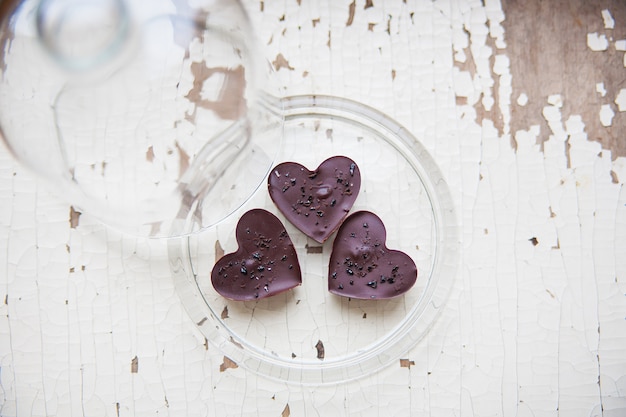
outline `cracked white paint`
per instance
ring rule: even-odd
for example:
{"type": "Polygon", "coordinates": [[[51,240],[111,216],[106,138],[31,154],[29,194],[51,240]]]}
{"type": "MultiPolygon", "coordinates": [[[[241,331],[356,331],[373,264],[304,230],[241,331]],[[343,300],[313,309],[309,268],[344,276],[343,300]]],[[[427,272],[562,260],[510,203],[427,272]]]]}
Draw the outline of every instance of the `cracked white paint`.
{"type": "Polygon", "coordinates": [[[506,48],[505,35],[502,23],[505,19],[505,17],[499,0],[487,0],[484,4],[485,11],[489,24],[489,31],[490,37],[494,39],[496,48],[502,49],[506,48]]]}
{"type": "Polygon", "coordinates": [[[614,45],[616,50],[619,51],[626,51],[626,39],[622,40],[619,40],[615,41],[614,45]]]}
{"type": "MultiPolygon", "coordinates": [[[[224,356],[204,339],[185,314],[172,285],[164,242],[136,240],[106,229],[83,213],[75,230],[68,223],[69,208],[14,162],[4,148],[0,151],[0,415],[216,416],[299,415],[550,416],[622,416],[626,409],[626,268],[621,249],[626,247],[626,159],[614,156],[593,140],[575,109],[567,109],[567,98],[551,90],[542,112],[548,131],[532,124],[517,132],[499,132],[488,114],[479,125],[475,105],[500,111],[507,122],[512,99],[522,106],[529,100],[525,94],[512,98],[501,4],[497,1],[439,0],[432,2],[375,2],[370,9],[357,1],[352,25],[346,26],[350,0],[326,4],[263,1],[245,2],[271,59],[281,52],[294,70],[283,69],[276,74],[285,94],[326,93],[349,97],[382,110],[402,123],[422,141],[441,167],[450,185],[460,221],[462,263],[459,275],[442,316],[425,340],[405,355],[414,364],[408,368],[397,365],[352,383],[328,387],[292,386],[258,377],[240,367],[218,372],[224,356]],[[454,64],[469,60],[476,63],[476,74],[460,71],[454,64]],[[131,360],[138,358],[137,373],[131,373],[131,360]],[[550,134],[541,147],[537,141],[542,133],[550,134]],[[457,104],[454,95],[467,98],[467,103],[457,104]],[[518,150],[511,148],[509,135],[514,137],[518,150]],[[499,50],[486,45],[490,36],[499,50]]],[[[626,90],[621,90],[614,100],[620,112],[626,111],[626,90]]],[[[607,87],[595,87],[602,97],[607,87]]],[[[602,47],[601,36],[591,42],[602,47]]]]}
{"type": "Polygon", "coordinates": [[[473,97],[475,90],[473,81],[471,75],[468,71],[461,71],[457,68],[454,68],[453,80],[454,84],[454,89],[456,96],[468,98],[473,97]]]}
{"type": "Polygon", "coordinates": [[[499,88],[497,92],[497,96],[499,101],[499,108],[503,124],[503,136],[508,137],[510,133],[511,110],[510,112],[512,89],[512,77],[510,71],[510,62],[508,57],[503,54],[496,54],[493,67],[493,73],[498,76],[499,88]]]}
{"type": "Polygon", "coordinates": [[[601,82],[596,84],[596,92],[598,92],[599,93],[601,97],[605,97],[607,93],[603,82],[601,82]]]}

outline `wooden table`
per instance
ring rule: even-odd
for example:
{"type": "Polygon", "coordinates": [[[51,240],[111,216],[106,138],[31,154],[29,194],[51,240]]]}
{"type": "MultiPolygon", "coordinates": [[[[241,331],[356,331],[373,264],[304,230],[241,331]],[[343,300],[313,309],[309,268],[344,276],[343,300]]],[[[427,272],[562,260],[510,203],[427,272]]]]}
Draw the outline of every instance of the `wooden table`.
{"type": "Polygon", "coordinates": [[[0,416],[86,415],[289,416],[361,415],[366,416],[626,416],[626,171],[626,3],[620,0],[586,1],[449,0],[445,1],[248,1],[244,2],[285,95],[317,93],[347,97],[375,107],[403,124],[425,145],[447,178],[459,217],[461,262],[451,296],[439,320],[425,339],[398,362],[380,372],[346,384],[324,387],[305,387],[271,381],[243,370],[207,342],[184,311],[171,279],[165,244],[119,235],[84,214],[79,215],[10,157],[3,147],[0,153],[0,416]]]}

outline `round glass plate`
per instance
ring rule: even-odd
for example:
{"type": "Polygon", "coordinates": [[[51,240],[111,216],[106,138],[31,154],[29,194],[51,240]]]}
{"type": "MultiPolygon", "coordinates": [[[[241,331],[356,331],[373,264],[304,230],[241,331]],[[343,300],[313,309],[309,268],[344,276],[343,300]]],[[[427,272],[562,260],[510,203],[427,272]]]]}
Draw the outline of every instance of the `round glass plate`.
{"type": "Polygon", "coordinates": [[[317,385],[345,382],[371,373],[402,357],[426,335],[444,304],[456,272],[458,245],[456,216],[447,185],[431,156],[407,130],[379,112],[353,101],[328,96],[297,96],[284,99],[285,119],[284,142],[276,163],[293,160],[313,170],[329,156],[346,155],[359,164],[362,180],[361,190],[351,211],[370,210],[381,218],[387,228],[387,247],[407,253],[417,263],[418,281],[409,291],[398,297],[385,300],[362,300],[340,297],[327,292],[328,265],[334,234],[322,245],[307,237],[288,222],[271,201],[266,187],[260,187],[239,211],[217,225],[184,238],[171,240],[169,249],[171,266],[182,303],[205,337],[237,365],[270,378],[288,382],[317,385]],[[253,208],[263,208],[277,215],[283,223],[296,248],[302,271],[302,286],[269,298],[247,302],[232,301],[219,295],[211,285],[211,269],[222,254],[236,251],[235,227],[242,214],[253,208]]]}

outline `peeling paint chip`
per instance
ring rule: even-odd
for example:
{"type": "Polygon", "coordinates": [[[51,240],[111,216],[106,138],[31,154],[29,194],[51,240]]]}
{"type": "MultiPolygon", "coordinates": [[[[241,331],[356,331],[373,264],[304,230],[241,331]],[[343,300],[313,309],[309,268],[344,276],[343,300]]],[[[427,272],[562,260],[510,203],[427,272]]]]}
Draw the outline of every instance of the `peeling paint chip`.
{"type": "Polygon", "coordinates": [[[285,68],[289,70],[294,70],[294,68],[290,66],[289,62],[288,61],[282,54],[283,53],[279,53],[276,57],[274,61],[272,63],[276,71],[280,70],[281,68],[285,68]]]}
{"type": "Polygon", "coordinates": [[[138,373],[138,357],[136,356],[132,359],[131,364],[131,373],[138,373]]]}
{"type": "Polygon", "coordinates": [[[149,162],[153,162],[155,156],[153,146],[150,146],[146,152],[146,160],[149,162]]]}
{"type": "Polygon", "coordinates": [[[601,12],[604,23],[604,25],[605,29],[614,29],[615,22],[609,10],[604,8],[601,12]]]}
{"type": "Polygon", "coordinates": [[[548,103],[556,107],[561,108],[562,108],[563,104],[563,99],[561,95],[559,94],[555,94],[548,96],[548,100],[547,98],[548,103]]]}
{"type": "Polygon", "coordinates": [[[607,92],[606,90],[603,82],[601,82],[596,84],[596,92],[597,92],[603,97],[605,97],[607,92]]]}
{"type": "Polygon", "coordinates": [[[611,169],[610,174],[612,182],[612,183],[617,184],[619,183],[619,179],[616,172],[612,170],[611,169]]]}
{"type": "Polygon", "coordinates": [[[611,108],[611,104],[603,104],[599,113],[600,122],[604,127],[608,127],[612,125],[613,118],[615,114],[611,108]]]}
{"type": "Polygon", "coordinates": [[[228,311],[228,307],[229,306],[225,305],[221,313],[221,319],[224,319],[229,318],[228,311]]]}
{"type": "Polygon", "coordinates": [[[412,365],[415,365],[415,362],[411,360],[407,359],[400,359],[400,366],[403,367],[409,368],[409,370],[412,365]]]}
{"type": "Polygon", "coordinates": [[[533,238],[527,239],[534,245],[532,246],[537,246],[539,243],[538,239],[535,237],[531,237],[533,238]]]}
{"type": "Polygon", "coordinates": [[[77,227],[79,223],[79,219],[82,213],[79,211],[75,210],[73,206],[71,206],[70,209],[70,220],[69,218],[71,228],[73,228],[73,229],[77,227]]]}
{"type": "Polygon", "coordinates": [[[316,343],[315,347],[317,351],[317,358],[320,359],[324,359],[325,355],[324,345],[323,344],[321,340],[318,340],[317,345],[316,343]]]}
{"type": "Polygon", "coordinates": [[[356,0],[354,0],[349,6],[349,15],[346,24],[347,27],[352,25],[354,19],[356,4],[356,0]]]}
{"type": "Polygon", "coordinates": [[[223,363],[221,364],[219,369],[221,373],[228,369],[234,369],[238,368],[238,365],[228,357],[224,356],[223,359],[223,363]]]}
{"type": "Polygon", "coordinates": [[[290,409],[288,404],[286,404],[284,409],[283,410],[281,414],[281,417],[289,417],[290,415],[290,409]]]}
{"type": "Polygon", "coordinates": [[[608,41],[605,34],[600,35],[596,32],[587,34],[587,44],[589,48],[593,51],[604,51],[608,49],[608,41]]]}
{"type": "Polygon", "coordinates": [[[225,252],[220,243],[219,240],[216,240],[215,245],[215,258],[216,260],[221,258],[223,257],[225,252]]]}

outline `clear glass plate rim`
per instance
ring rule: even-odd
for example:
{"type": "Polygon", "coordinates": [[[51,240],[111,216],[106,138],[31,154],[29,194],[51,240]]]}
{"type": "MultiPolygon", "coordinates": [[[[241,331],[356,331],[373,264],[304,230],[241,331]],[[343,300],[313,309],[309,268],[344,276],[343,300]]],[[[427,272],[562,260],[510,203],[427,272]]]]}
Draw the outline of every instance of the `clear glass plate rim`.
{"type": "MultiPolygon", "coordinates": [[[[455,210],[445,181],[435,162],[420,142],[404,127],[379,111],[357,102],[340,97],[313,95],[284,97],[282,104],[286,122],[303,117],[329,117],[365,127],[380,135],[386,132],[400,139],[402,146],[408,149],[417,162],[417,166],[410,160],[410,165],[415,169],[432,205],[432,211],[435,224],[436,242],[429,281],[424,292],[408,312],[404,320],[385,333],[389,338],[377,340],[367,346],[352,353],[318,362],[308,361],[291,362],[279,358],[248,343],[231,332],[228,327],[203,296],[195,278],[195,272],[189,260],[191,256],[188,243],[192,236],[178,240],[178,244],[170,244],[170,256],[175,276],[180,274],[174,264],[177,258],[190,268],[191,277],[176,280],[178,289],[181,285],[191,285],[196,293],[193,298],[209,310],[214,329],[210,330],[207,339],[227,356],[254,372],[285,382],[297,382],[302,384],[339,383],[354,379],[379,369],[399,357],[422,339],[434,323],[446,299],[456,271],[458,251],[458,234],[455,210]],[[259,369],[268,367],[271,372],[264,372],[259,369]],[[419,330],[420,334],[412,335],[414,330],[419,330]],[[423,328],[418,327],[419,323],[426,324],[423,328]],[[300,377],[291,378],[292,373],[300,377]],[[184,253],[185,244],[188,252],[184,253]],[[279,377],[288,374],[287,378],[279,377]]],[[[201,329],[206,328],[206,314],[196,322],[201,329]]],[[[387,142],[402,152],[395,143],[387,142]]],[[[188,305],[187,311],[192,315],[188,305]]]]}

